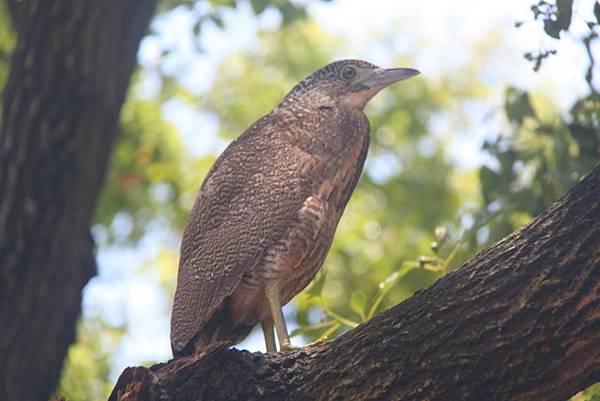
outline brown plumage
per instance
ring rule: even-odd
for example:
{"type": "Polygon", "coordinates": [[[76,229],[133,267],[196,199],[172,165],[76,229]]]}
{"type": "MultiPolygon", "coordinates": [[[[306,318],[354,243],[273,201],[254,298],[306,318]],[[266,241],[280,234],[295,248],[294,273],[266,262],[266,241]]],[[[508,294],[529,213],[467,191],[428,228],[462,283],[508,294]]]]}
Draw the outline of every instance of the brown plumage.
{"type": "Polygon", "coordinates": [[[174,354],[184,354],[232,345],[242,340],[258,322],[262,323],[268,351],[274,351],[273,322],[276,328],[282,350],[290,347],[281,307],[308,285],[322,264],[331,244],[337,225],[362,170],[369,144],[369,123],[361,109],[382,87],[417,74],[413,69],[382,69],[367,62],[356,60],[343,60],[327,65],[299,83],[273,111],[253,124],[221,154],[203,182],[186,227],[181,248],[178,278],[171,323],[171,343],[174,354]]]}

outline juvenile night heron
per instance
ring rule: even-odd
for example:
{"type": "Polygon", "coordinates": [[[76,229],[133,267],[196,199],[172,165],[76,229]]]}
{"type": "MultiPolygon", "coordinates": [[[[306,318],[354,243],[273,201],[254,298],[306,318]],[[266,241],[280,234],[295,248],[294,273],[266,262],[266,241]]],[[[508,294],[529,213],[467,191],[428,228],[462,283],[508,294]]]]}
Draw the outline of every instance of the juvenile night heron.
{"type": "Polygon", "coordinates": [[[367,102],[384,87],[418,74],[417,70],[406,68],[384,69],[361,60],[341,60],[325,66],[297,84],[278,106],[256,122],[226,148],[214,164],[203,182],[187,223],[182,242],[178,277],[171,322],[171,344],[175,356],[216,349],[239,343],[259,321],[263,328],[267,352],[276,352],[275,327],[281,351],[292,348],[281,307],[308,285],[321,266],[330,247],[339,220],[357,182],[365,161],[369,144],[369,122],[362,110],[367,102]]]}

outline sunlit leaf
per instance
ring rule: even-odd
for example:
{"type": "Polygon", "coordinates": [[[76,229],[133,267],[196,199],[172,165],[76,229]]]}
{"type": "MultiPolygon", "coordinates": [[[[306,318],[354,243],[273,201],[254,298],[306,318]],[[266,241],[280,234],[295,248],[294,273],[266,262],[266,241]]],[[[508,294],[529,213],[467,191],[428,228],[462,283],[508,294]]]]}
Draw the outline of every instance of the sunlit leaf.
{"type": "Polygon", "coordinates": [[[317,277],[306,291],[306,293],[312,296],[318,297],[321,296],[326,279],[327,271],[326,269],[322,269],[318,274],[317,277]]]}

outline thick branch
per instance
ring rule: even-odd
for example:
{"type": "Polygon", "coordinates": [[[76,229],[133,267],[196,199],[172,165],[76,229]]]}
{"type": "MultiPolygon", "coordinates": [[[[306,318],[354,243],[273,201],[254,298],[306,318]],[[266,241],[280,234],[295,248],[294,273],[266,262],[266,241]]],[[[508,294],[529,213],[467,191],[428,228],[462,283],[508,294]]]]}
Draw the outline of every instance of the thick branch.
{"type": "Polygon", "coordinates": [[[384,399],[430,401],[464,400],[561,401],[600,379],[600,166],[545,212],[529,224],[483,252],[427,289],[335,340],[314,348],[268,355],[230,350],[217,353],[201,360],[178,359],[150,368],[128,368],[121,376],[109,400],[380,400],[384,399]]]}

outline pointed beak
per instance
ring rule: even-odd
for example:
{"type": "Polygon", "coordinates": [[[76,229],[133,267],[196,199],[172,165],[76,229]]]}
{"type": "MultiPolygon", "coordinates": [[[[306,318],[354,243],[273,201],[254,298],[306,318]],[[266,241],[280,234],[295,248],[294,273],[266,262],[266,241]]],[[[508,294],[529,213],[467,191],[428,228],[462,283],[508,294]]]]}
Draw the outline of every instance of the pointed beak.
{"type": "Polygon", "coordinates": [[[360,83],[374,89],[381,89],[394,83],[410,78],[419,74],[418,70],[410,68],[398,68],[386,69],[380,68],[382,69],[376,69],[364,79],[360,83]]]}

